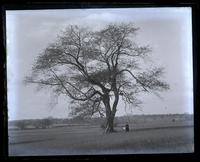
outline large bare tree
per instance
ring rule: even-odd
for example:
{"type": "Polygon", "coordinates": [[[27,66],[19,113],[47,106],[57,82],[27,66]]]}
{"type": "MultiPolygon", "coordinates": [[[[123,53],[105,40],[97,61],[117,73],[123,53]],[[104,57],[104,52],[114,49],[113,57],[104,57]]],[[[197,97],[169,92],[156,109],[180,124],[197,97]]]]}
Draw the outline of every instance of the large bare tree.
{"type": "Polygon", "coordinates": [[[98,113],[101,116],[106,116],[106,132],[113,132],[114,130],[113,125],[118,103],[120,99],[134,106],[136,106],[142,102],[137,99],[139,93],[144,92],[151,93],[166,90],[170,87],[168,84],[160,80],[163,73],[163,68],[157,67],[145,69],[140,67],[141,62],[151,51],[148,46],[138,46],[134,41],[134,37],[138,28],[134,28],[132,24],[109,24],[104,29],[97,31],[92,31],[88,29],[77,26],[68,26],[57,38],[54,43],[49,44],[47,48],[38,56],[32,69],[32,74],[25,79],[25,83],[36,83],[42,87],[50,87],[58,95],[64,94],[70,98],[71,114],[75,116],[91,116],[98,113]]]}

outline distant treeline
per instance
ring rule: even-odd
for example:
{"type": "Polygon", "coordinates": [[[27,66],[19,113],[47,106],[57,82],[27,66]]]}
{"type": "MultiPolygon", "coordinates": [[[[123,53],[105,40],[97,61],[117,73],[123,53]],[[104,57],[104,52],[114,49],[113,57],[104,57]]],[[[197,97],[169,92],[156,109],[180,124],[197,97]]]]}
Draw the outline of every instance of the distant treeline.
{"type": "MultiPolygon", "coordinates": [[[[90,118],[83,118],[79,117],[62,119],[50,117],[43,119],[32,119],[18,120],[8,121],[9,129],[38,129],[42,128],[42,129],[46,128],[57,127],[65,126],[82,125],[89,125],[87,124],[94,125],[99,125],[103,126],[105,123],[105,118],[96,117],[90,118]]],[[[161,115],[131,115],[116,117],[115,120],[115,125],[122,124],[127,123],[125,122],[134,123],[142,123],[161,120],[162,121],[170,121],[174,122],[179,121],[193,121],[193,115],[191,114],[165,114],[161,115]]]]}

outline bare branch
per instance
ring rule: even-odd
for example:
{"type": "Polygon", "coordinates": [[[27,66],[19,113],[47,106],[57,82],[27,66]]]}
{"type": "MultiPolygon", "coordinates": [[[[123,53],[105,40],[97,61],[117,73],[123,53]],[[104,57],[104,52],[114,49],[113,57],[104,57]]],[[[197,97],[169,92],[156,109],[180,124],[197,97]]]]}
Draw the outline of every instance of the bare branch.
{"type": "Polygon", "coordinates": [[[134,75],[133,74],[130,70],[126,69],[124,69],[120,71],[117,73],[117,75],[123,72],[129,72],[127,73],[131,74],[132,77],[142,86],[145,91],[150,92],[144,87],[148,87],[148,86],[144,84],[134,75]]]}

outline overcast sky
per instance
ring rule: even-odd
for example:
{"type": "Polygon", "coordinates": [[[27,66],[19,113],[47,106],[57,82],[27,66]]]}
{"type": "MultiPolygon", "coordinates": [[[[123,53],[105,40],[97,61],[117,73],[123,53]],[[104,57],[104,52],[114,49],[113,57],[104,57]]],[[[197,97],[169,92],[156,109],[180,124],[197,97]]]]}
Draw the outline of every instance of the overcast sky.
{"type": "Polygon", "coordinates": [[[164,98],[160,99],[153,95],[140,96],[143,100],[142,111],[135,108],[130,110],[127,106],[127,112],[124,114],[124,104],[119,103],[118,107],[117,116],[128,113],[137,114],[154,114],[177,113],[193,113],[193,91],[192,58],[192,37],[191,14],[191,8],[182,8],[143,8],[111,9],[82,9],[60,10],[29,10],[7,11],[6,14],[7,53],[8,100],[9,120],[18,119],[41,118],[50,116],[64,118],[68,117],[68,98],[61,96],[58,100],[58,104],[53,108],[51,108],[51,101],[53,101],[54,97],[49,90],[41,91],[37,91],[36,85],[32,85],[24,86],[22,82],[25,76],[30,74],[34,60],[39,54],[49,43],[54,41],[57,35],[63,29],[68,25],[79,25],[94,29],[100,29],[110,23],[127,23],[132,22],[135,26],[140,28],[135,39],[135,41],[141,45],[150,45],[153,51],[149,62],[154,64],[164,66],[165,72],[163,79],[170,84],[170,90],[159,94],[164,98]]]}

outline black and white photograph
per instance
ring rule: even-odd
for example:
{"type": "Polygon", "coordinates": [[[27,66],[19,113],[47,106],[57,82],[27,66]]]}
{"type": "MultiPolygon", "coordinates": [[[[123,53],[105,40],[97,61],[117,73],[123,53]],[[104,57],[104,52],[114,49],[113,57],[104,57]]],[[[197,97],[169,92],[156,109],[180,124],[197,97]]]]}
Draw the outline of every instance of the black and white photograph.
{"type": "Polygon", "coordinates": [[[194,153],[194,115],[193,75],[192,7],[153,7],[135,8],[96,8],[62,9],[10,10],[5,11],[6,35],[7,85],[8,129],[8,156],[89,155],[157,154],[180,153],[194,153]]]}

